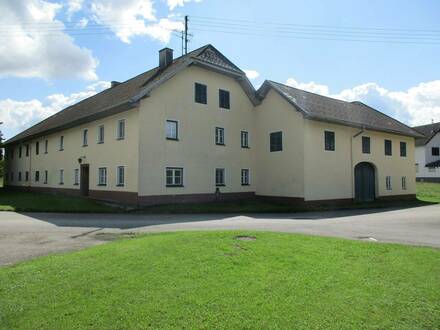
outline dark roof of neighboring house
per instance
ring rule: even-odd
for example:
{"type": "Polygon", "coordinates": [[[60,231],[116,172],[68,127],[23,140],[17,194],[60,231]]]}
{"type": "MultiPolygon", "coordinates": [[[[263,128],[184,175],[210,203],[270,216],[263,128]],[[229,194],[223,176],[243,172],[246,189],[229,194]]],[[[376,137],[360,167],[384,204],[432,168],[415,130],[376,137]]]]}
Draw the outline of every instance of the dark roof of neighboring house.
{"type": "Polygon", "coordinates": [[[245,73],[236,66],[217,50],[213,46],[208,44],[193,51],[185,55],[174,59],[170,65],[163,69],[157,67],[81,101],[53,115],[6,141],[5,144],[15,143],[15,142],[27,140],[48,134],[98,119],[135,107],[140,99],[148,97],[151,90],[165,82],[186,67],[190,65],[198,65],[209,69],[218,71],[233,77],[239,82],[251,100],[256,104],[257,100],[255,95],[255,91],[252,85],[246,77],[245,73]]]}
{"type": "Polygon", "coordinates": [[[431,168],[434,167],[440,167],[440,160],[439,160],[432,162],[425,165],[425,167],[431,168]]]}
{"type": "Polygon", "coordinates": [[[415,137],[422,137],[421,134],[410,127],[392,118],[369,106],[357,101],[353,102],[348,102],[305,91],[276,82],[266,80],[257,92],[261,99],[265,97],[271,88],[275,90],[298,110],[302,112],[306,118],[322,121],[337,123],[362,128],[387,132],[415,137]]]}
{"type": "Polygon", "coordinates": [[[436,134],[440,132],[440,122],[436,123],[435,123],[419,126],[414,127],[412,128],[416,130],[424,135],[424,136],[425,137],[416,139],[416,146],[422,146],[428,143],[436,134]]]}

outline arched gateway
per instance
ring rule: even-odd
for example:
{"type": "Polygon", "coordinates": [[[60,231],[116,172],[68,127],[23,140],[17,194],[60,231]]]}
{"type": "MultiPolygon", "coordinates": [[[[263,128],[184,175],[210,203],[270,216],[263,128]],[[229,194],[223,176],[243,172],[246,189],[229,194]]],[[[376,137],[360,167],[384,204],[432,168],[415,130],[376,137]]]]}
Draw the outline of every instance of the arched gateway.
{"type": "Polygon", "coordinates": [[[366,162],[361,162],[355,166],[355,200],[363,202],[369,201],[373,201],[375,198],[375,170],[374,166],[370,163],[366,162]]]}

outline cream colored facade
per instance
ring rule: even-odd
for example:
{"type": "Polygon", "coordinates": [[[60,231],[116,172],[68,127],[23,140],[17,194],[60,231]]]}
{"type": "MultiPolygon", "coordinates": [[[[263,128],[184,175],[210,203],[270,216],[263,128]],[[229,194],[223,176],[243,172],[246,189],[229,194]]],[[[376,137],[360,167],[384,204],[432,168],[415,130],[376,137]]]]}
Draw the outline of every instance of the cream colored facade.
{"type": "Polygon", "coordinates": [[[22,142],[22,158],[18,157],[18,145],[13,145],[14,159],[8,158],[8,185],[41,188],[80,190],[74,179],[75,169],[79,169],[79,162],[90,165],[90,190],[103,192],[130,193],[138,197],[183,196],[213,196],[218,188],[220,195],[237,194],[293,198],[309,201],[351,199],[355,197],[354,168],[360,162],[369,162],[375,167],[376,197],[415,194],[414,138],[406,136],[374,131],[362,131],[358,128],[308,119],[275,91],[271,90],[259,105],[255,106],[236,79],[217,72],[196,66],[189,66],[155,89],[133,109],[33,140],[22,142]],[[166,187],[166,167],[183,167],[183,185],[179,187],[166,187]],[[201,83],[207,86],[207,105],[194,102],[194,83],[201,83]],[[281,131],[283,136],[283,150],[275,152],[270,151],[270,133],[281,131]],[[165,125],[167,120],[178,121],[178,140],[166,140],[165,125]],[[326,130],[335,132],[335,151],[324,151],[324,134],[326,130]],[[219,88],[230,92],[230,109],[220,109],[219,104],[219,88]],[[215,187],[215,168],[223,168],[225,172],[225,186],[215,187]],[[116,186],[116,170],[118,166],[125,166],[125,186],[116,186]],[[215,127],[225,128],[225,145],[215,145],[215,127]],[[371,154],[362,154],[361,136],[369,136],[371,140],[371,154]],[[98,184],[98,170],[101,166],[107,168],[107,183],[104,187],[98,184]],[[125,139],[117,140],[117,124],[120,119],[125,119],[125,139]],[[241,169],[248,169],[250,174],[250,185],[241,185],[241,169]],[[384,156],[384,139],[392,140],[392,156],[384,156]],[[249,132],[249,149],[241,146],[241,131],[249,132]],[[105,139],[103,144],[97,143],[98,129],[102,124],[105,128],[105,139]],[[401,157],[399,151],[400,142],[405,142],[407,146],[406,157],[401,157]],[[88,146],[83,146],[83,129],[88,129],[88,146]],[[64,135],[64,151],[59,151],[59,137],[64,135]],[[59,183],[59,172],[64,169],[64,185],[59,183]],[[386,176],[391,176],[391,189],[386,189],[386,176]],[[44,170],[49,172],[48,182],[44,184],[44,170]],[[40,172],[39,182],[35,182],[35,170],[40,172]],[[25,155],[27,143],[30,147],[30,156],[25,155]],[[39,156],[35,151],[35,144],[39,142],[39,156]],[[44,148],[45,139],[49,147],[46,155],[44,148]],[[18,181],[18,172],[22,172],[22,181],[18,181]],[[25,172],[29,172],[29,181],[25,181],[25,172]],[[401,186],[404,177],[406,187],[401,186]]]}

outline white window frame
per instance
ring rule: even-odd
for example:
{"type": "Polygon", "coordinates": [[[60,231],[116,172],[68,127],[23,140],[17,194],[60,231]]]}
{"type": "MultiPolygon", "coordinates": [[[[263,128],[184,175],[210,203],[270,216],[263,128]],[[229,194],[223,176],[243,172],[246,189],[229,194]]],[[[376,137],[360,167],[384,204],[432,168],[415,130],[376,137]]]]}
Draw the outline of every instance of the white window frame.
{"type": "Polygon", "coordinates": [[[99,144],[103,144],[105,141],[105,127],[104,125],[100,125],[98,126],[98,130],[97,143],[99,144]],[[101,133],[102,130],[102,135],[101,133]]]}
{"type": "Polygon", "coordinates": [[[215,144],[218,145],[225,145],[225,129],[222,127],[215,127],[215,144]]]}
{"type": "Polygon", "coordinates": [[[80,171],[79,169],[74,169],[74,185],[79,185],[79,181],[80,171]]]}
{"type": "Polygon", "coordinates": [[[48,141],[46,138],[45,143],[45,152],[43,153],[47,154],[48,152],[48,141]]]}
{"type": "Polygon", "coordinates": [[[48,170],[45,170],[44,173],[44,179],[43,184],[48,184],[48,170]]]}
{"type": "Polygon", "coordinates": [[[226,173],[225,168],[216,168],[215,171],[215,183],[216,187],[226,186],[226,173]],[[218,177],[218,172],[223,174],[221,176],[222,182],[218,181],[219,175],[218,177]]]}
{"type": "Polygon", "coordinates": [[[59,172],[59,183],[60,185],[64,185],[64,169],[60,169],[59,172]]]}
{"type": "Polygon", "coordinates": [[[183,167],[179,167],[167,166],[165,169],[165,183],[166,187],[183,187],[184,183],[184,169],[183,167]],[[182,174],[180,175],[181,179],[179,180],[182,182],[178,183],[176,180],[176,173],[179,172],[182,174]],[[171,183],[168,183],[168,171],[172,171],[172,175],[170,176],[171,180],[171,183]]]}
{"type": "Polygon", "coordinates": [[[386,176],[386,190],[392,190],[391,176],[386,176]]]}
{"type": "Polygon", "coordinates": [[[241,169],[241,184],[242,186],[246,186],[250,185],[250,169],[248,168],[243,168],[245,169],[241,169]],[[247,176],[243,174],[246,173],[247,173],[247,176]]]}
{"type": "Polygon", "coordinates": [[[107,168],[105,167],[99,167],[98,170],[98,186],[106,186],[107,184],[107,168]]]}
{"type": "Polygon", "coordinates": [[[125,139],[126,127],[126,120],[124,119],[119,119],[117,123],[117,140],[123,140],[125,139]],[[124,125],[121,126],[121,124],[122,124],[124,125]],[[121,128],[122,127],[122,130],[121,128]]]}
{"type": "Polygon", "coordinates": [[[407,176],[402,176],[401,180],[402,186],[402,190],[407,190],[406,177],[407,176]]]}
{"type": "Polygon", "coordinates": [[[82,145],[83,147],[88,146],[88,134],[89,130],[87,129],[83,129],[83,143],[82,145]]]}
{"type": "Polygon", "coordinates": [[[120,165],[116,167],[116,184],[118,187],[122,187],[125,186],[125,169],[126,167],[122,165],[120,165]],[[120,171],[122,168],[122,176],[120,171]],[[122,181],[121,179],[122,177],[122,181]]]}
{"type": "Polygon", "coordinates": [[[247,131],[242,130],[241,133],[241,147],[244,148],[249,148],[249,132],[247,131]]]}
{"type": "Polygon", "coordinates": [[[165,125],[166,140],[178,140],[179,138],[179,121],[171,119],[167,119],[165,125]],[[170,130],[172,127],[173,124],[174,126],[175,131],[170,130]]]}
{"type": "Polygon", "coordinates": [[[59,151],[63,151],[64,149],[64,136],[60,136],[59,145],[59,151]]]}

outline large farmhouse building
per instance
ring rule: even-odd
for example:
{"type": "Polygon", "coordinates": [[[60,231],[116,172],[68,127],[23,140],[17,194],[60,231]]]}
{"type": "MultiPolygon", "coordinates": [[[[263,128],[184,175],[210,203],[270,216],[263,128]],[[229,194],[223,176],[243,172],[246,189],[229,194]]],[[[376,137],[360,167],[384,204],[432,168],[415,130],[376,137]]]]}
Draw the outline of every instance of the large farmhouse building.
{"type": "Polygon", "coordinates": [[[263,197],[298,203],[306,202],[367,201],[379,198],[403,198],[415,196],[414,146],[416,137],[422,137],[417,131],[360,102],[346,102],[314,94],[268,80],[256,92],[243,72],[211,45],[207,45],[174,60],[172,50],[167,48],[159,51],[159,66],[122,83],[113,82],[112,87],[65,109],[19,134],[6,142],[7,156],[7,186],[44,192],[58,192],[126,203],[147,204],[263,197]]]}

